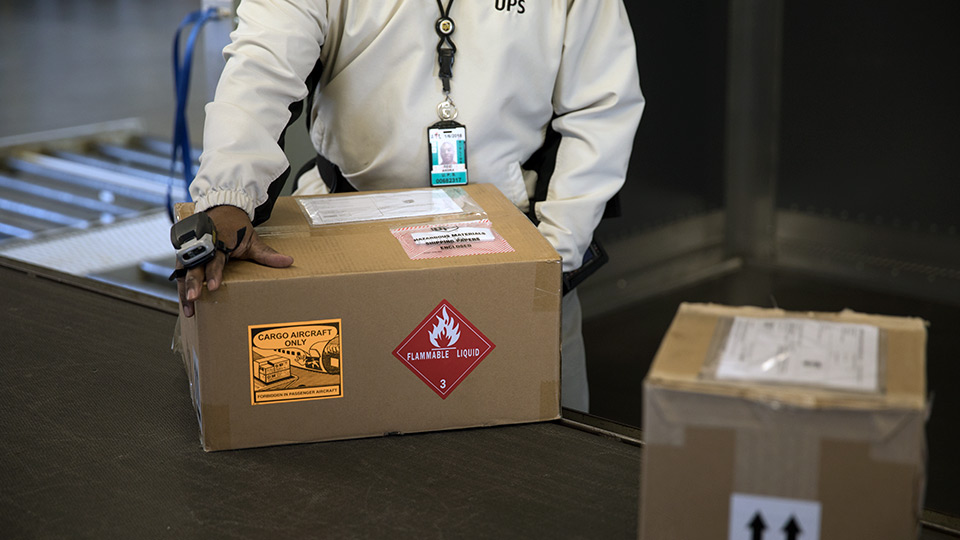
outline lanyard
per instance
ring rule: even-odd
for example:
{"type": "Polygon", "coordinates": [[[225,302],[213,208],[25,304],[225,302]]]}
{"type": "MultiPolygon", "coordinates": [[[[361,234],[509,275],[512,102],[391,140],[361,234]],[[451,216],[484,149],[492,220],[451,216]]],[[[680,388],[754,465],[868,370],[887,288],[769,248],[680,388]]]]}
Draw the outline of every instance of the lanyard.
{"type": "Polygon", "coordinates": [[[436,0],[440,13],[435,26],[439,41],[437,47],[439,74],[443,88],[444,100],[436,106],[440,121],[428,127],[427,134],[429,148],[430,182],[433,187],[455,186],[467,184],[466,127],[455,121],[458,115],[457,109],[450,97],[450,82],[456,47],[451,37],[456,27],[449,13],[454,0],[448,0],[445,8],[441,0],[436,0]]]}
{"type": "Polygon", "coordinates": [[[448,0],[446,8],[444,7],[441,0],[437,0],[437,4],[440,11],[440,18],[437,19],[435,27],[437,33],[440,38],[437,47],[439,67],[439,76],[443,85],[443,91],[449,100],[450,86],[450,80],[452,77],[452,70],[456,51],[456,47],[451,37],[455,29],[455,24],[449,14],[454,0],[448,0]]]}

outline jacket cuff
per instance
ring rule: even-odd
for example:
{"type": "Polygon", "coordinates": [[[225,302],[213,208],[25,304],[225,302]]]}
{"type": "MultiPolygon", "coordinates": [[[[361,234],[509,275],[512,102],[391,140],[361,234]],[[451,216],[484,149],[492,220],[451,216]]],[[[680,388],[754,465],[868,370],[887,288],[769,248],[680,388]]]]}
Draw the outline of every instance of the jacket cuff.
{"type": "Polygon", "coordinates": [[[245,192],[232,190],[212,190],[195,200],[195,211],[200,212],[216,206],[227,205],[235,206],[244,210],[252,220],[255,212],[255,202],[245,192]]]}

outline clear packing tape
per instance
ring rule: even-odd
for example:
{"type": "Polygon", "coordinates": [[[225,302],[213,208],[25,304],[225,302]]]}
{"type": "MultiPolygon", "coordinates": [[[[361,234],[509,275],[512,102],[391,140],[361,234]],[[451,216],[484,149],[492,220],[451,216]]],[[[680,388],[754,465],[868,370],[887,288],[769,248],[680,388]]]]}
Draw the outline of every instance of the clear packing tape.
{"type": "Polygon", "coordinates": [[[700,378],[724,381],[812,387],[828,390],[883,394],[886,359],[886,336],[884,330],[874,325],[786,317],[778,318],[724,317],[718,320],[708,355],[700,374],[700,378]]]}
{"type": "Polygon", "coordinates": [[[790,431],[805,434],[813,440],[827,439],[864,441],[872,445],[872,457],[882,461],[912,463],[922,458],[915,438],[916,430],[905,428],[919,421],[920,430],[927,417],[913,410],[897,408],[859,409],[834,409],[823,415],[819,409],[800,406],[771,399],[753,399],[748,395],[740,396],[689,392],[680,390],[654,387],[645,383],[644,437],[645,443],[678,446],[685,444],[685,431],[691,427],[730,429],[739,433],[756,433],[773,442],[779,432],[788,425],[790,431]]]}
{"type": "MultiPolygon", "coordinates": [[[[312,230],[318,232],[335,226],[342,232],[351,226],[369,224],[387,220],[391,221],[390,231],[411,260],[431,259],[462,256],[513,252],[514,248],[494,228],[486,213],[461,187],[406,190],[365,194],[359,193],[336,197],[322,196],[296,198],[298,203],[312,230]]],[[[278,234],[280,230],[263,231],[259,233],[278,234]]]]}
{"type": "Polygon", "coordinates": [[[425,223],[440,223],[480,218],[485,216],[483,209],[461,188],[438,188],[361,194],[353,194],[341,197],[318,196],[298,198],[298,202],[309,223],[313,227],[403,219],[418,219],[425,223]]]}

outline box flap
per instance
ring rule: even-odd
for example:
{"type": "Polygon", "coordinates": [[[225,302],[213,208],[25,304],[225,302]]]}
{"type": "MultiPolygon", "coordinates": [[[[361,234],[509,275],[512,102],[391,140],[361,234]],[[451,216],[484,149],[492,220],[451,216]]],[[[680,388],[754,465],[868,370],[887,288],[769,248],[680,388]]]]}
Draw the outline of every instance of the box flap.
{"type": "Polygon", "coordinates": [[[807,408],[835,407],[861,409],[894,408],[921,409],[926,405],[925,355],[926,339],[926,323],[921,319],[862,314],[847,310],[838,313],[798,312],[752,307],[731,307],[718,305],[683,303],[680,308],[664,339],[647,376],[647,382],[659,387],[741,397],[753,400],[779,402],[807,408]],[[847,391],[807,386],[782,385],[756,382],[723,381],[703,377],[704,367],[717,353],[717,344],[729,330],[729,322],[735,317],[762,318],[789,318],[862,324],[878,327],[880,331],[880,349],[884,359],[884,366],[880,373],[881,391],[876,393],[847,391]]]}
{"type": "MultiPolygon", "coordinates": [[[[496,233],[503,237],[515,251],[469,256],[412,260],[391,232],[392,228],[428,223],[458,221],[458,215],[448,215],[441,218],[419,217],[333,225],[311,226],[296,197],[279,197],[269,221],[257,228],[258,235],[271,247],[294,258],[294,266],[283,269],[273,269],[245,261],[237,261],[225,268],[224,285],[240,281],[296,279],[308,276],[348,274],[456,267],[536,261],[553,261],[560,264],[559,255],[540,234],[530,234],[536,227],[494,186],[487,183],[462,187],[482,209],[496,233]]],[[[478,219],[477,215],[461,215],[460,222],[478,219]]],[[[358,194],[334,194],[320,197],[350,197],[358,194]]]]}

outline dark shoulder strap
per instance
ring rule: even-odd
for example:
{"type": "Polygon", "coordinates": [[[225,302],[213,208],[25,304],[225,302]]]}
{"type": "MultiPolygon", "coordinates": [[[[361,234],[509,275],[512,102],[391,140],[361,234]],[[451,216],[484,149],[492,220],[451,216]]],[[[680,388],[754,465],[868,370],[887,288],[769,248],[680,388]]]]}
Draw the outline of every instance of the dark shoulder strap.
{"type": "MultiPolygon", "coordinates": [[[[538,177],[533,197],[530,201],[528,216],[534,224],[538,224],[535,212],[535,203],[546,200],[550,180],[555,170],[557,154],[562,138],[562,136],[548,123],[543,145],[521,166],[525,169],[537,172],[538,177]]],[[[620,197],[618,192],[607,202],[602,219],[617,217],[621,215],[620,197]]]]}
{"type": "MultiPolygon", "coordinates": [[[[285,138],[287,130],[303,113],[306,103],[308,132],[310,122],[309,113],[312,108],[313,95],[323,70],[323,63],[319,59],[305,81],[308,92],[305,99],[290,104],[289,108],[290,114],[290,119],[278,138],[278,144],[282,150],[285,146],[285,138]]],[[[287,179],[290,175],[291,168],[287,167],[281,174],[270,183],[267,190],[268,199],[256,208],[252,223],[257,226],[269,219],[276,201],[280,194],[287,179]]]]}

